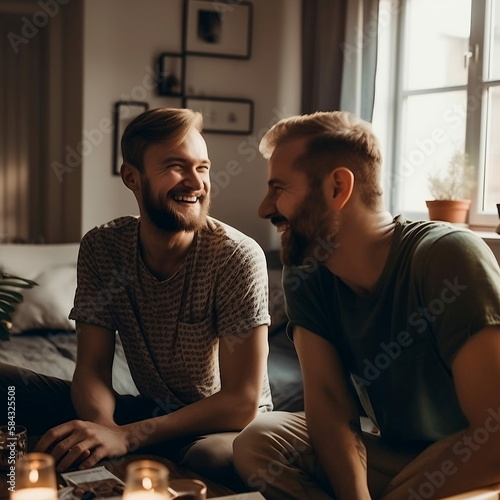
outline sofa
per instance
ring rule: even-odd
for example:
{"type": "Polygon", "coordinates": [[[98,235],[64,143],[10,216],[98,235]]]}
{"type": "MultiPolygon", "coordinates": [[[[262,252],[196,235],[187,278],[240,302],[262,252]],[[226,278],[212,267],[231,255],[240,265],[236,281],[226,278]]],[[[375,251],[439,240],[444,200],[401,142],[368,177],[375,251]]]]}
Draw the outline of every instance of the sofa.
{"type": "MultiPolygon", "coordinates": [[[[75,243],[65,244],[0,244],[0,271],[36,281],[39,285],[23,292],[24,300],[17,306],[12,318],[11,341],[0,341],[0,361],[65,379],[71,379],[76,362],[76,339],[74,322],[66,318],[72,306],[76,283],[76,267],[79,244],[75,243]]],[[[268,371],[275,410],[298,411],[304,408],[300,369],[293,345],[285,334],[286,319],[281,281],[281,267],[277,251],[269,251],[267,255],[269,282],[271,325],[269,332],[270,354],[268,360],[268,371]]],[[[117,334],[113,374],[113,387],[120,394],[138,394],[131,376],[118,335],[117,334]]]]}

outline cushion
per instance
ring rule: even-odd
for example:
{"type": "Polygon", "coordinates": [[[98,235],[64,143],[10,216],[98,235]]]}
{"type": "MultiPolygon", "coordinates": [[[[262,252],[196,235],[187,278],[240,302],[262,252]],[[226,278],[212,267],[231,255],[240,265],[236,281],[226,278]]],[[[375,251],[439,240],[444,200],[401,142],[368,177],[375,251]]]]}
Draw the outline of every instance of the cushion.
{"type": "Polygon", "coordinates": [[[54,330],[71,330],[75,328],[74,321],[68,319],[68,315],[73,305],[73,301],[76,288],[76,266],[79,246],[78,242],[68,244],[0,244],[0,270],[7,273],[36,281],[38,285],[31,289],[18,289],[23,295],[24,299],[22,303],[17,305],[12,317],[13,328],[10,332],[14,334],[29,330],[39,329],[54,330]]]}
{"type": "Polygon", "coordinates": [[[11,333],[16,334],[28,330],[40,329],[61,330],[75,330],[75,322],[68,319],[68,315],[73,305],[73,301],[76,288],[76,266],[65,265],[48,268],[32,278],[39,284],[33,288],[23,291],[24,301],[17,305],[12,317],[12,325],[11,333]]]}

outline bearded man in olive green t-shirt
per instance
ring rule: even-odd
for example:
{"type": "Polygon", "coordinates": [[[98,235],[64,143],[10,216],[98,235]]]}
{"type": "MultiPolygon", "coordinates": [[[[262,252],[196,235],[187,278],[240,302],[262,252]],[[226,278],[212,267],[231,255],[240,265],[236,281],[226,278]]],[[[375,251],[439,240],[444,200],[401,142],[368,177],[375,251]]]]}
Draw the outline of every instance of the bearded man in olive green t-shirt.
{"type": "Polygon", "coordinates": [[[402,216],[394,217],[383,208],[380,180],[381,156],[377,141],[367,123],[345,112],[320,112],[281,120],[263,137],[260,149],[269,162],[268,192],[259,209],[259,215],[270,220],[281,234],[281,256],[285,265],[283,282],[289,319],[288,332],[295,344],[304,380],[305,414],[273,413],[257,417],[233,443],[236,469],[249,486],[262,491],[266,499],[411,500],[443,498],[500,482],[500,269],[489,247],[470,231],[442,223],[406,221],[402,216]],[[360,418],[360,407],[370,419],[360,418]]]}

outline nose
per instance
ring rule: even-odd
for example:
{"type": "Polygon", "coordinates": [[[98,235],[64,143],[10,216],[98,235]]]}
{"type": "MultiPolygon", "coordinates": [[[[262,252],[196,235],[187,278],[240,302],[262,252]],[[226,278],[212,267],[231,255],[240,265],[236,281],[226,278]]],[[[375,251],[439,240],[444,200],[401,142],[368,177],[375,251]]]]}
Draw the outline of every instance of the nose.
{"type": "Polygon", "coordinates": [[[274,202],[272,201],[270,192],[268,192],[262,201],[258,209],[258,216],[264,219],[270,218],[276,211],[275,209],[274,202]]]}
{"type": "Polygon", "coordinates": [[[188,171],[185,176],[183,183],[188,188],[196,191],[204,189],[204,180],[202,174],[195,169],[188,171]]]}

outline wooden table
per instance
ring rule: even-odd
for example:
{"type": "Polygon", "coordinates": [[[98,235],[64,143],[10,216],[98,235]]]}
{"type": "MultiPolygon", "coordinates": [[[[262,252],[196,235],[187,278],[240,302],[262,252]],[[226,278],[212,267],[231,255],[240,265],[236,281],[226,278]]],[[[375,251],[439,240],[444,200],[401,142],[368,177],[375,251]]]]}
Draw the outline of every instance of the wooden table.
{"type": "MultiPolygon", "coordinates": [[[[146,459],[158,461],[164,464],[169,470],[170,478],[175,479],[189,478],[202,480],[207,486],[207,498],[211,498],[234,494],[231,490],[204,477],[188,469],[184,468],[165,458],[144,454],[135,454],[113,459],[108,459],[100,462],[99,466],[103,465],[111,472],[121,479],[125,481],[126,470],[126,466],[133,461],[142,459],[146,459]]],[[[0,472],[0,500],[8,500],[9,495],[6,472],[0,472]]]]}
{"type": "Polygon", "coordinates": [[[103,465],[111,472],[121,479],[125,481],[126,466],[131,462],[136,460],[145,459],[153,460],[163,463],[169,471],[169,477],[172,479],[184,479],[182,478],[198,479],[204,482],[207,486],[207,498],[210,498],[234,494],[234,492],[227,488],[186,468],[180,466],[168,459],[154,455],[140,454],[134,454],[116,459],[112,459],[101,461],[99,465],[103,465]]]}

